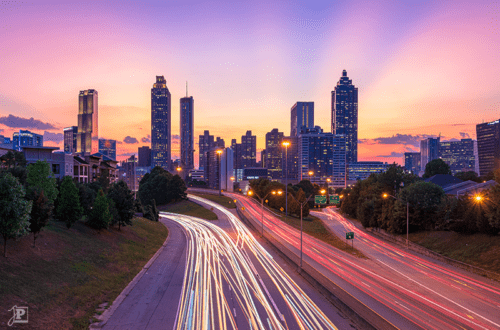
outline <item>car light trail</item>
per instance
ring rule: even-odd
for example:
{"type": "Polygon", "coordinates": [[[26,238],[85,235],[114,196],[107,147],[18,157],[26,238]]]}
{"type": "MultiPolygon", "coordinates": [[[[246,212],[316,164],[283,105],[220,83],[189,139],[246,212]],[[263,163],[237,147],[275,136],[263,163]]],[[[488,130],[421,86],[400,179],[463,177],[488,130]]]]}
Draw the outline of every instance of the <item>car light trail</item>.
{"type": "Polygon", "coordinates": [[[238,218],[221,206],[199,197],[189,195],[191,199],[197,199],[225,213],[229,220],[236,235],[230,235],[219,227],[205,220],[183,215],[160,212],[160,216],[174,220],[184,228],[188,239],[187,248],[186,269],[175,329],[238,329],[239,310],[243,313],[247,329],[287,329],[292,324],[301,329],[338,329],[276,262],[254,237],[248,229],[238,218]],[[252,254],[262,267],[285,302],[294,319],[286,320],[277,306],[248,254],[252,254]],[[236,308],[231,308],[230,300],[232,296],[239,309],[237,315],[236,308]]]}

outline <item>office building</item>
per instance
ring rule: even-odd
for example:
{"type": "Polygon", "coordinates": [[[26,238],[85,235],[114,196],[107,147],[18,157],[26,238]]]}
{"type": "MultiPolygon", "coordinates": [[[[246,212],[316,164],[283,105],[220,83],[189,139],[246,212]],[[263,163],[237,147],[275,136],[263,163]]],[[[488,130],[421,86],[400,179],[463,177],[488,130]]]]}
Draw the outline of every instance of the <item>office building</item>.
{"type": "Polygon", "coordinates": [[[216,147],[206,152],[206,164],[204,170],[204,177],[209,188],[214,189],[221,189],[227,191],[233,191],[233,180],[230,178],[234,178],[233,162],[233,150],[230,148],[221,149],[221,148],[216,147]],[[216,151],[223,151],[219,153],[216,151]]]}
{"type": "Polygon", "coordinates": [[[423,174],[425,171],[426,165],[431,161],[439,158],[439,151],[440,137],[436,138],[428,138],[424,140],[421,140],[420,144],[421,164],[421,169],[420,174],[423,174]]]}
{"type": "Polygon", "coordinates": [[[187,98],[187,96],[180,99],[180,137],[181,167],[188,170],[194,168],[194,101],[192,96],[187,98]]]}
{"type": "Polygon", "coordinates": [[[21,130],[18,132],[14,132],[12,141],[13,149],[18,151],[22,151],[24,147],[43,147],[43,135],[33,133],[27,130],[21,130]]]}
{"type": "Polygon", "coordinates": [[[406,169],[407,170],[416,175],[420,175],[419,174],[421,170],[421,153],[419,152],[405,152],[404,157],[405,155],[405,165],[404,165],[406,169]]]}
{"type": "Polygon", "coordinates": [[[99,139],[99,153],[108,157],[112,159],[112,160],[116,160],[116,140],[104,139],[99,139]]]}
{"type": "Polygon", "coordinates": [[[78,126],[73,126],[65,128],[64,129],[64,152],[69,153],[76,153],[77,151],[77,144],[78,126]]]}
{"type": "Polygon", "coordinates": [[[144,146],[138,148],[138,167],[146,167],[150,168],[151,166],[151,151],[150,147],[146,146],[144,146]]]}
{"type": "Polygon", "coordinates": [[[312,129],[302,130],[298,137],[298,148],[299,180],[308,180],[314,183],[323,184],[330,178],[333,187],[344,187],[346,182],[346,138],[342,135],[335,135],[332,133],[324,133],[320,127],[317,126],[312,129]]]}
{"type": "Polygon", "coordinates": [[[389,168],[390,164],[381,162],[373,161],[366,162],[360,162],[348,163],[348,180],[352,181],[361,180],[367,179],[371,174],[376,174],[384,172],[389,168]]]}
{"type": "Polygon", "coordinates": [[[352,80],[348,79],[346,70],[343,70],[342,75],[336,86],[334,91],[331,92],[331,98],[332,120],[331,118],[332,133],[336,135],[345,135],[346,141],[346,154],[347,162],[357,162],[358,140],[358,89],[352,84],[352,80]]]}
{"type": "Polygon", "coordinates": [[[284,148],[282,145],[284,134],[283,132],[279,132],[278,129],[274,129],[266,134],[266,148],[263,152],[263,156],[261,160],[263,164],[263,167],[268,169],[268,172],[271,178],[275,180],[282,178],[282,167],[284,148]]]}
{"type": "Polygon", "coordinates": [[[283,137],[283,141],[289,142],[289,147],[283,147],[283,152],[282,156],[284,160],[283,163],[282,179],[282,183],[288,182],[289,183],[298,183],[299,179],[299,140],[297,136],[291,136],[287,137],[283,137]]]}
{"type": "Polygon", "coordinates": [[[446,141],[440,142],[439,147],[439,156],[444,162],[450,166],[451,174],[454,175],[459,172],[473,171],[477,172],[475,165],[476,161],[475,156],[475,145],[477,142],[471,139],[463,139],[459,141],[446,141]]]}
{"type": "Polygon", "coordinates": [[[476,129],[479,164],[479,173],[477,174],[484,176],[500,168],[500,119],[495,121],[476,125],[476,129]]]}
{"type": "Polygon", "coordinates": [[[79,96],[78,130],[77,135],[77,153],[81,153],[83,155],[90,155],[98,152],[98,92],[93,89],[87,89],[89,90],[80,91],[79,96]]]}
{"type": "Polygon", "coordinates": [[[159,166],[169,171],[171,167],[171,95],[166,85],[166,81],[164,76],[156,76],[156,82],[151,90],[151,147],[152,167],[159,166]]]}
{"type": "Polygon", "coordinates": [[[220,148],[225,148],[225,143],[224,139],[220,138],[221,137],[216,137],[216,139],[214,143],[214,146],[220,148]]]}
{"type": "Polygon", "coordinates": [[[203,135],[199,135],[199,168],[202,169],[205,167],[206,159],[205,161],[206,156],[206,152],[213,148],[214,142],[214,136],[209,134],[209,130],[205,130],[203,135]]]}
{"type": "Polygon", "coordinates": [[[290,136],[297,136],[300,132],[302,128],[310,129],[314,128],[314,102],[298,102],[292,106],[291,111],[291,127],[290,136]]]}
{"type": "Polygon", "coordinates": [[[241,144],[237,144],[235,139],[232,140],[232,147],[234,154],[234,169],[241,169],[249,167],[256,167],[256,136],[252,135],[251,131],[247,131],[245,135],[242,136],[241,140],[241,144]]]}

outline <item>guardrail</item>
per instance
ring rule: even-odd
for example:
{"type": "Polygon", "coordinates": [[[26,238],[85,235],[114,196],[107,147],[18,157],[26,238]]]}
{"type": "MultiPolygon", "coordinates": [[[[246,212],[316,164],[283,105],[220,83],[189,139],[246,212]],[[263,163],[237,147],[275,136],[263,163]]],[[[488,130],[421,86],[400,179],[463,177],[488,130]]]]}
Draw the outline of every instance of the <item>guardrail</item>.
{"type": "MultiPolygon", "coordinates": [[[[356,320],[363,329],[368,329],[372,328],[381,330],[398,329],[391,323],[346,291],[316,269],[306,261],[302,260],[302,266],[301,275],[321,291],[326,292],[333,296],[332,302],[340,309],[347,310],[351,317],[355,316],[356,320]],[[337,300],[337,304],[333,301],[337,300]]],[[[300,261],[300,257],[280,242],[267,230],[264,237],[289,261],[298,267],[300,261]]],[[[239,201],[236,203],[238,216],[257,231],[260,226],[246,210],[242,210],[242,206],[239,201]]]]}

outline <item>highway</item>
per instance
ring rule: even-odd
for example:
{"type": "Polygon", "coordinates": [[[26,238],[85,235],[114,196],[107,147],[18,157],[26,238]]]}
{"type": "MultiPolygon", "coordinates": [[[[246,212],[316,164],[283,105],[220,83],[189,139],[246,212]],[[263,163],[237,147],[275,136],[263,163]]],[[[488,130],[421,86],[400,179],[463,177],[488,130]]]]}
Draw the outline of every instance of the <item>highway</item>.
{"type": "Polygon", "coordinates": [[[190,199],[197,199],[225,214],[233,230],[228,230],[208,221],[188,216],[163,212],[159,212],[162,218],[174,221],[184,229],[187,242],[184,281],[174,324],[176,330],[187,329],[323,329],[352,328],[352,325],[338,314],[331,304],[321,302],[321,309],[302,288],[303,284],[298,285],[254,237],[247,227],[232,213],[220,205],[190,194],[190,199]]]}
{"type": "MultiPolygon", "coordinates": [[[[304,233],[304,260],[310,264],[335,283],[398,328],[405,329],[500,329],[500,286],[495,282],[408,252],[371,236],[358,229],[332,210],[328,210],[323,214],[317,212],[313,215],[322,217],[326,222],[330,222],[334,231],[342,238],[346,231],[353,231],[355,235],[355,246],[369,256],[368,260],[354,257],[304,233]]],[[[271,214],[265,211],[265,230],[298,255],[300,246],[300,234],[298,230],[282,222],[271,214]]],[[[238,199],[254,219],[259,222],[261,218],[261,205],[254,200],[237,194],[225,194],[233,198],[238,199]]]]}

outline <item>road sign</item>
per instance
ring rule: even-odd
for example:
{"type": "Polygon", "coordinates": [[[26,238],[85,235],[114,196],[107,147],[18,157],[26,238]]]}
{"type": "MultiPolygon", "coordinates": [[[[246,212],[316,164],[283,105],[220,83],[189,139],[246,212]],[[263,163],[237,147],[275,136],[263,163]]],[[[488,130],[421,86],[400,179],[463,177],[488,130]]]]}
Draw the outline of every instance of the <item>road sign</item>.
{"type": "Polygon", "coordinates": [[[330,204],[338,204],[340,203],[340,199],[339,195],[331,195],[329,196],[330,198],[330,204]]]}
{"type": "Polygon", "coordinates": [[[284,210],[283,206],[282,208],[281,206],[280,211],[283,212],[284,210]]]}
{"type": "Polygon", "coordinates": [[[354,239],[354,232],[347,232],[346,235],[346,239],[354,239]]]}
{"type": "Polygon", "coordinates": [[[326,204],[326,196],[322,195],[315,195],[315,204],[326,204]]]}

